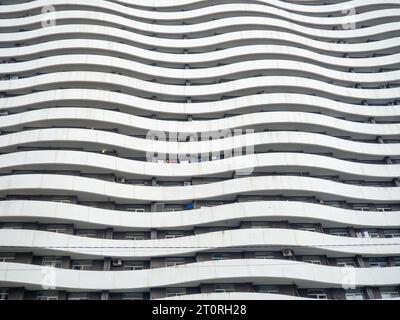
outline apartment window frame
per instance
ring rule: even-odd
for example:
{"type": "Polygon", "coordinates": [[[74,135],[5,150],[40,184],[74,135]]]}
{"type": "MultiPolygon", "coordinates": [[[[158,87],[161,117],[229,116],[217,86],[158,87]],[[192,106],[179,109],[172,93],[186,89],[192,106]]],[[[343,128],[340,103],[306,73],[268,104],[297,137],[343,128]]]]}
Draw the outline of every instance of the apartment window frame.
{"type": "Polygon", "coordinates": [[[95,238],[97,237],[96,230],[76,230],[75,233],[76,236],[90,238],[95,238]]]}
{"type": "Polygon", "coordinates": [[[368,265],[371,268],[383,268],[388,267],[388,262],[386,261],[382,261],[376,260],[378,261],[373,261],[369,260],[368,265]]]}
{"type": "Polygon", "coordinates": [[[235,288],[234,284],[214,284],[214,292],[217,293],[230,293],[235,292],[235,288]]]}
{"type": "Polygon", "coordinates": [[[299,227],[298,230],[300,230],[310,232],[318,232],[317,228],[315,227],[299,227]]]}
{"type": "Polygon", "coordinates": [[[49,292],[46,291],[42,292],[38,292],[36,298],[36,300],[46,301],[55,300],[59,300],[59,293],[57,292],[49,292]]]}
{"type": "Polygon", "coordinates": [[[385,230],[383,231],[384,237],[385,238],[400,238],[400,230],[385,230]]]}
{"type": "Polygon", "coordinates": [[[400,294],[396,287],[385,287],[383,288],[379,288],[381,296],[381,299],[388,299],[399,298],[400,296],[400,294]],[[387,298],[386,295],[389,295],[387,298]],[[385,298],[384,296],[385,294],[385,298]]]}
{"type": "Polygon", "coordinates": [[[214,261],[227,260],[231,259],[231,255],[228,253],[212,253],[211,256],[211,260],[214,261]]]}
{"type": "Polygon", "coordinates": [[[276,259],[276,255],[271,251],[257,251],[255,252],[254,253],[254,258],[257,259],[276,259]]]}
{"type": "Polygon", "coordinates": [[[89,260],[76,260],[72,261],[71,269],[76,270],[84,271],[85,270],[93,270],[94,265],[93,261],[89,260]]]}
{"type": "Polygon", "coordinates": [[[139,213],[144,213],[145,211],[145,209],[144,208],[128,207],[124,209],[126,210],[124,211],[139,213]]]}
{"type": "Polygon", "coordinates": [[[180,238],[185,236],[184,233],[185,232],[175,231],[168,231],[170,232],[166,232],[164,236],[164,239],[173,239],[180,238]]]}
{"type": "Polygon", "coordinates": [[[42,257],[41,265],[47,267],[58,268],[62,268],[63,266],[63,259],[62,257],[54,256],[44,256],[46,257],[42,257]]]}
{"type": "Polygon", "coordinates": [[[144,300],[144,294],[141,292],[129,292],[127,293],[123,293],[121,299],[122,300],[144,300]]]}
{"type": "Polygon", "coordinates": [[[176,266],[184,265],[186,263],[185,258],[166,258],[165,261],[165,267],[178,267],[176,266]]]}
{"type": "Polygon", "coordinates": [[[15,260],[15,255],[1,254],[0,257],[0,262],[7,263],[14,262],[15,260]]]}
{"type": "Polygon", "coordinates": [[[376,208],[376,212],[382,212],[380,213],[391,212],[392,210],[392,208],[388,207],[378,207],[380,208],[376,208]]]}
{"type": "Polygon", "coordinates": [[[125,240],[129,240],[140,241],[145,240],[145,235],[144,233],[136,232],[126,232],[124,236],[125,240]]]}
{"type": "Polygon", "coordinates": [[[313,290],[308,290],[307,295],[309,298],[321,300],[327,300],[329,299],[328,292],[325,291],[325,290],[311,289],[313,290]]]}
{"type": "Polygon", "coordinates": [[[182,296],[187,294],[187,289],[184,287],[168,287],[165,292],[166,296],[167,297],[171,297],[182,296]]]}
{"type": "Polygon", "coordinates": [[[356,261],[355,263],[354,259],[349,258],[345,258],[343,259],[337,259],[336,262],[336,266],[338,267],[345,268],[356,267],[356,261]]]}
{"type": "Polygon", "coordinates": [[[271,226],[269,222],[265,221],[255,221],[251,222],[251,229],[264,229],[271,228],[271,226]]]}
{"type": "Polygon", "coordinates": [[[65,234],[69,234],[69,230],[70,231],[68,227],[64,225],[49,225],[45,227],[45,231],[50,232],[65,234]]]}
{"type": "Polygon", "coordinates": [[[371,231],[373,232],[364,232],[365,239],[366,238],[380,238],[379,232],[375,231],[371,231]]]}
{"type": "Polygon", "coordinates": [[[277,286],[269,285],[260,285],[256,287],[258,293],[273,294],[279,294],[279,288],[277,286]]]}
{"type": "Polygon", "coordinates": [[[322,265],[322,259],[318,257],[304,257],[303,259],[302,257],[302,262],[308,263],[316,265],[322,265]]]}
{"type": "Polygon", "coordinates": [[[123,266],[123,270],[126,271],[130,271],[143,270],[144,268],[144,263],[139,261],[125,261],[123,266]]]}
{"type": "Polygon", "coordinates": [[[9,294],[9,289],[7,288],[3,288],[1,289],[0,290],[0,298],[1,302],[3,300],[8,300],[9,294]]]}
{"type": "Polygon", "coordinates": [[[14,230],[18,230],[22,229],[22,223],[7,222],[2,225],[2,229],[14,230]]]}
{"type": "Polygon", "coordinates": [[[396,257],[394,258],[393,259],[393,266],[400,266],[400,257],[396,257]]]}
{"type": "Polygon", "coordinates": [[[52,199],[52,201],[60,203],[64,203],[69,204],[73,202],[73,200],[69,199],[52,199]]]}
{"type": "Polygon", "coordinates": [[[224,202],[220,201],[222,202],[210,202],[202,203],[200,206],[200,208],[204,208],[213,207],[220,206],[224,205],[224,202]]]}
{"type": "Polygon", "coordinates": [[[67,300],[76,300],[74,301],[81,300],[90,300],[88,294],[89,293],[78,293],[80,294],[75,293],[70,293],[68,296],[67,300]],[[77,294],[76,296],[74,295],[77,294]],[[72,296],[70,295],[72,294],[72,296]]]}
{"type": "Polygon", "coordinates": [[[379,232],[377,230],[373,229],[371,230],[361,230],[357,232],[356,233],[357,237],[362,238],[380,238],[379,232]]]}
{"type": "Polygon", "coordinates": [[[346,290],[345,293],[346,300],[365,300],[365,297],[363,291],[360,289],[348,289],[350,290],[346,290]],[[362,297],[361,298],[361,299],[358,298],[362,297]]]}
{"type": "Polygon", "coordinates": [[[326,230],[326,233],[334,236],[345,237],[349,237],[349,234],[347,229],[337,228],[333,229],[330,229],[326,230]]]}

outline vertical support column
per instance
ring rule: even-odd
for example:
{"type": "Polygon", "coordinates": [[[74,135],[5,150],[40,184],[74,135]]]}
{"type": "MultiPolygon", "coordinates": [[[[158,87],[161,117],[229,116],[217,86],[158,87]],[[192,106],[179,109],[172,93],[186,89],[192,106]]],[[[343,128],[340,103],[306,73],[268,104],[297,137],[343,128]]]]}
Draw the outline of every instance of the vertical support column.
{"type": "Polygon", "coordinates": [[[365,263],[361,255],[356,255],[355,257],[356,263],[358,266],[362,268],[365,267],[365,263]]]}
{"type": "Polygon", "coordinates": [[[375,297],[373,290],[374,289],[370,287],[366,287],[365,289],[366,297],[368,300],[374,299],[375,297]]]}

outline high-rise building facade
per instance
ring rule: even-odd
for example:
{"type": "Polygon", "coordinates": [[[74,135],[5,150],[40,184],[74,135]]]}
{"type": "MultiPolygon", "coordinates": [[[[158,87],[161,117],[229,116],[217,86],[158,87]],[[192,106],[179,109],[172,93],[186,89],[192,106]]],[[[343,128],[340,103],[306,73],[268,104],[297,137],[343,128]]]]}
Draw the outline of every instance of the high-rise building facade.
{"type": "Polygon", "coordinates": [[[0,0],[0,300],[37,299],[396,299],[400,293],[400,0],[307,1],[251,0],[85,0],[0,0]]]}

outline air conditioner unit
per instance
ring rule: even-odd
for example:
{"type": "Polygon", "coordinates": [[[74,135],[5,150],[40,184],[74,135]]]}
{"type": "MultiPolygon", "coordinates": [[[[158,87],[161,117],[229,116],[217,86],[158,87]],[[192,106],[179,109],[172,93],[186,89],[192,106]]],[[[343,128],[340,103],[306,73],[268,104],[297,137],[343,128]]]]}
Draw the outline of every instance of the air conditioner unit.
{"type": "Polygon", "coordinates": [[[125,181],[125,178],[119,178],[118,177],[117,182],[124,183],[125,183],[126,179],[125,181]]]}
{"type": "Polygon", "coordinates": [[[289,257],[293,256],[293,254],[292,250],[288,249],[284,249],[283,248],[282,253],[284,257],[289,257]]]}
{"type": "Polygon", "coordinates": [[[113,259],[112,261],[112,265],[115,266],[122,266],[122,264],[123,264],[121,259],[113,259]]]}
{"type": "Polygon", "coordinates": [[[185,181],[184,184],[184,186],[190,186],[191,185],[191,181],[185,181]]]}

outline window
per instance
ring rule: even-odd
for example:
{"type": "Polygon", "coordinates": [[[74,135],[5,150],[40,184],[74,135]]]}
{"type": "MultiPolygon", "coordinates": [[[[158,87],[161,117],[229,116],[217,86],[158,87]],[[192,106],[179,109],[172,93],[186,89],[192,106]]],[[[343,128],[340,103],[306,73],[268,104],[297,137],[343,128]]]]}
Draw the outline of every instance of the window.
{"type": "Polygon", "coordinates": [[[123,293],[122,298],[122,300],[142,300],[144,299],[143,294],[144,293],[139,292],[135,292],[133,293],[123,293]]]}
{"type": "Polygon", "coordinates": [[[67,227],[62,225],[51,225],[46,228],[46,230],[50,232],[61,233],[69,233],[69,231],[67,227]]]}
{"type": "Polygon", "coordinates": [[[170,239],[182,237],[184,236],[183,232],[167,232],[165,235],[165,239],[170,239]]]}
{"type": "Polygon", "coordinates": [[[154,203],[154,207],[153,205],[154,210],[152,211],[159,212],[163,212],[164,210],[164,203],[154,203]]]}
{"type": "Polygon", "coordinates": [[[348,233],[346,229],[327,229],[326,232],[331,235],[345,237],[349,236],[348,235],[348,233]]]}
{"type": "Polygon", "coordinates": [[[58,300],[58,292],[38,292],[37,296],[37,300],[58,300]]]}
{"type": "Polygon", "coordinates": [[[355,263],[353,262],[337,262],[337,266],[340,267],[355,267],[355,263]]]}
{"type": "Polygon", "coordinates": [[[126,261],[124,264],[124,270],[130,271],[135,270],[140,270],[144,269],[144,267],[143,262],[137,261],[126,261]]]}
{"type": "Polygon", "coordinates": [[[62,257],[43,257],[42,262],[42,266],[45,266],[57,268],[62,268],[63,266],[63,261],[62,257]]]}
{"type": "Polygon", "coordinates": [[[400,266],[400,258],[397,258],[397,257],[393,259],[393,266],[400,266]]]}
{"type": "Polygon", "coordinates": [[[186,288],[166,288],[166,297],[168,297],[181,296],[186,294],[186,288]]]}
{"type": "Polygon", "coordinates": [[[390,212],[391,210],[391,208],[389,207],[383,208],[385,207],[380,207],[382,208],[376,208],[376,211],[379,212],[390,212]]]}
{"type": "Polygon", "coordinates": [[[308,263],[320,265],[322,264],[321,261],[322,260],[318,257],[303,257],[303,260],[301,261],[308,263]]]}
{"type": "Polygon", "coordinates": [[[211,259],[214,260],[223,260],[230,259],[230,254],[228,253],[214,253],[211,255],[211,259]]]}
{"type": "Polygon", "coordinates": [[[337,266],[340,267],[354,267],[356,266],[354,260],[352,259],[337,259],[337,266]]]}
{"type": "Polygon", "coordinates": [[[270,226],[268,222],[252,222],[251,227],[252,228],[270,228],[270,226]]]}
{"type": "Polygon", "coordinates": [[[329,298],[328,297],[327,293],[321,290],[309,290],[307,296],[310,298],[316,299],[320,299],[324,300],[329,298]]]}
{"type": "Polygon", "coordinates": [[[207,207],[221,206],[225,203],[221,202],[216,202],[212,203],[205,203],[201,204],[200,208],[207,207]]]}
{"type": "Polygon", "coordinates": [[[364,295],[361,289],[356,289],[352,290],[346,290],[345,294],[346,298],[346,300],[364,300],[364,295]]]}
{"type": "Polygon", "coordinates": [[[299,230],[301,230],[311,232],[317,232],[317,229],[314,227],[300,227],[299,230]]]}
{"type": "Polygon", "coordinates": [[[357,237],[370,238],[378,238],[380,237],[379,233],[375,230],[365,230],[357,232],[357,237]]]}
{"type": "Polygon", "coordinates": [[[365,233],[364,231],[364,236],[367,238],[379,238],[380,236],[378,232],[370,231],[371,232],[366,231],[365,233]]]}
{"type": "Polygon", "coordinates": [[[22,224],[20,223],[4,223],[2,228],[5,229],[22,229],[22,224]]]}
{"type": "Polygon", "coordinates": [[[0,300],[8,300],[8,290],[6,289],[0,289],[0,300]]]}
{"type": "Polygon", "coordinates": [[[55,199],[52,201],[56,202],[63,203],[71,203],[71,200],[67,199],[55,199]]]}
{"type": "Polygon", "coordinates": [[[15,257],[11,255],[7,254],[8,255],[0,255],[0,262],[13,262],[15,259],[15,257]]]}
{"type": "Polygon", "coordinates": [[[135,212],[145,212],[145,209],[143,208],[127,207],[129,208],[126,208],[126,211],[135,212]]]}
{"type": "Polygon", "coordinates": [[[234,285],[232,284],[215,284],[214,287],[214,292],[221,293],[225,293],[234,292],[234,285]]]}
{"type": "Polygon", "coordinates": [[[254,255],[256,259],[271,259],[275,258],[275,256],[273,252],[255,252],[254,255]]]}
{"type": "Polygon", "coordinates": [[[83,237],[96,238],[96,231],[94,230],[77,230],[76,233],[77,236],[83,237]]]}
{"type": "Polygon", "coordinates": [[[125,239],[128,240],[145,240],[145,236],[144,233],[126,233],[125,235],[125,239]]]}
{"type": "Polygon", "coordinates": [[[396,238],[400,237],[400,230],[385,230],[384,233],[384,237],[387,238],[396,238]]]}
{"type": "Polygon", "coordinates": [[[89,300],[88,294],[86,293],[70,293],[68,297],[68,300],[89,300]]]}
{"type": "Polygon", "coordinates": [[[387,261],[383,260],[385,259],[374,258],[370,258],[369,261],[369,266],[372,267],[387,267],[388,265],[387,261]]]}
{"type": "Polygon", "coordinates": [[[354,206],[353,209],[355,210],[364,211],[362,212],[367,211],[367,212],[371,210],[370,209],[369,207],[361,206],[354,206]]]}
{"type": "Polygon", "coordinates": [[[92,261],[84,260],[81,260],[77,261],[73,261],[72,265],[72,269],[77,270],[89,270],[93,269],[93,265],[92,261]]]}
{"type": "Polygon", "coordinates": [[[183,258],[167,258],[165,261],[165,266],[168,267],[173,267],[185,264],[185,259],[183,258]]]}
{"type": "Polygon", "coordinates": [[[263,286],[259,286],[255,289],[257,289],[257,292],[261,293],[278,294],[279,292],[279,290],[277,286],[261,285],[263,286]]]}
{"type": "Polygon", "coordinates": [[[400,297],[399,293],[395,287],[388,287],[386,288],[380,288],[380,291],[382,299],[389,299],[396,298],[400,297]]]}

